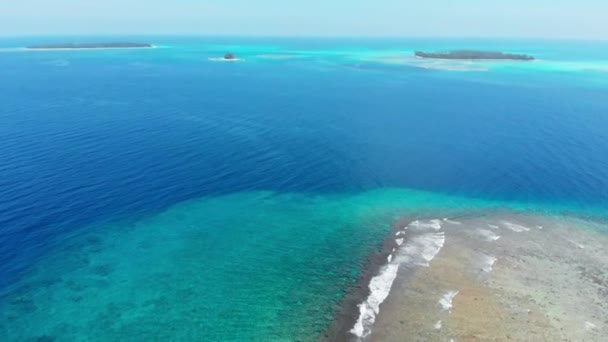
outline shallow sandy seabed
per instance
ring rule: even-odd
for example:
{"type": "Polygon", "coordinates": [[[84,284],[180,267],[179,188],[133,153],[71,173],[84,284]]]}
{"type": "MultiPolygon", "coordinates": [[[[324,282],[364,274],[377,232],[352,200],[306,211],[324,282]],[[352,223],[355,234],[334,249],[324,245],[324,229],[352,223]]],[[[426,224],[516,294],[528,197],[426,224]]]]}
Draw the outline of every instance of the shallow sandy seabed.
{"type": "Polygon", "coordinates": [[[295,54],[259,54],[261,55],[256,55],[257,58],[266,59],[278,60],[287,59],[292,59],[299,58],[303,57],[303,56],[295,54]]]}
{"type": "MultiPolygon", "coordinates": [[[[608,263],[608,234],[602,224],[567,218],[551,218],[542,216],[502,215],[501,216],[466,218],[442,221],[441,228],[446,237],[444,246],[428,267],[402,263],[389,296],[381,306],[369,340],[377,341],[603,341],[608,334],[608,274],[604,271],[608,263]]],[[[416,235],[411,228],[403,233],[408,239],[416,235]]],[[[407,227],[409,222],[400,222],[401,227],[407,227]]]]}
{"type": "Polygon", "coordinates": [[[243,59],[236,58],[232,59],[228,59],[221,57],[215,57],[207,59],[210,61],[217,62],[240,62],[245,60],[243,59]]]}
{"type": "Polygon", "coordinates": [[[359,56],[360,60],[369,62],[404,66],[432,70],[454,71],[461,72],[484,72],[502,70],[517,70],[563,72],[589,72],[604,73],[608,71],[608,67],[604,61],[588,61],[582,62],[550,60],[537,59],[533,61],[493,60],[453,60],[431,59],[418,58],[414,57],[411,54],[401,53],[399,54],[371,55],[359,56]]]}

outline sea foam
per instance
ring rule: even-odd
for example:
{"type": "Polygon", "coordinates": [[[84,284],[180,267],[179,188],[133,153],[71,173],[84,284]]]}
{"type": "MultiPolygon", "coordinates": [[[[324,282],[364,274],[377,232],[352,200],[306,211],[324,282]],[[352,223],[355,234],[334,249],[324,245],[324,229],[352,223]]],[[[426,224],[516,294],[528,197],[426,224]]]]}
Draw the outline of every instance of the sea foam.
{"type": "Polygon", "coordinates": [[[477,232],[486,240],[490,242],[499,240],[500,238],[500,236],[489,230],[483,229],[478,229],[477,232]]]}
{"type": "Polygon", "coordinates": [[[428,267],[432,261],[442,248],[445,242],[445,232],[438,232],[436,233],[429,233],[417,236],[411,239],[399,252],[397,260],[401,263],[428,267]]]}
{"type": "Polygon", "coordinates": [[[440,230],[442,224],[441,220],[434,219],[436,220],[423,221],[419,221],[417,220],[413,222],[409,225],[409,227],[418,229],[419,230],[433,229],[434,230],[440,230]]]}
{"type": "Polygon", "coordinates": [[[439,303],[442,308],[442,310],[447,311],[451,310],[453,307],[453,302],[454,298],[458,295],[459,291],[450,291],[443,295],[443,296],[439,301],[439,303]]]}
{"type": "MultiPolygon", "coordinates": [[[[430,263],[439,252],[445,243],[445,232],[435,232],[417,235],[411,238],[405,243],[403,238],[397,239],[396,242],[401,247],[396,250],[396,255],[389,255],[388,262],[370,282],[369,287],[370,293],[366,300],[359,305],[360,316],[350,332],[356,336],[358,340],[363,340],[371,334],[372,327],[380,310],[380,306],[388,296],[398,272],[400,265],[405,264],[412,266],[429,266],[430,263]]],[[[433,230],[437,221],[441,224],[439,220],[434,220],[427,223],[421,223],[421,225],[427,225],[433,230]]]]}
{"type": "Polygon", "coordinates": [[[493,266],[497,260],[497,258],[493,256],[487,255],[483,255],[482,260],[482,265],[483,263],[482,270],[487,273],[494,271],[493,270],[493,266]]]}
{"type": "Polygon", "coordinates": [[[369,285],[370,293],[366,301],[359,305],[360,313],[359,319],[351,330],[351,333],[355,335],[360,340],[365,338],[371,334],[371,329],[379,312],[379,305],[388,297],[390,290],[397,275],[399,267],[399,263],[392,263],[382,268],[380,274],[372,279],[369,285]]]}
{"type": "Polygon", "coordinates": [[[530,228],[526,227],[522,225],[517,224],[505,221],[504,221],[500,223],[510,230],[518,233],[530,231],[530,228]]]}

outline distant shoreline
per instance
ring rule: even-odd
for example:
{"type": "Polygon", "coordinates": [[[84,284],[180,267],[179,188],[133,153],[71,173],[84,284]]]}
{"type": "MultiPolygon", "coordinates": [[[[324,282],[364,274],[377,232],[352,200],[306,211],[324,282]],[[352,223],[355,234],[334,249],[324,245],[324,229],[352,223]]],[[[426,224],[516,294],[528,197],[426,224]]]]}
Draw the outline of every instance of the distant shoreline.
{"type": "Polygon", "coordinates": [[[156,46],[150,46],[152,47],[130,48],[117,48],[119,47],[113,48],[51,48],[47,49],[39,48],[34,49],[25,47],[16,49],[16,50],[27,51],[39,51],[43,52],[54,51],[93,51],[116,50],[136,50],[155,49],[158,47],[156,46]]]}
{"type": "Polygon", "coordinates": [[[140,49],[155,48],[155,46],[151,44],[145,43],[131,43],[120,42],[116,43],[71,43],[55,44],[33,45],[27,46],[23,49],[30,50],[40,50],[44,51],[53,50],[89,50],[112,49],[140,49]]]}

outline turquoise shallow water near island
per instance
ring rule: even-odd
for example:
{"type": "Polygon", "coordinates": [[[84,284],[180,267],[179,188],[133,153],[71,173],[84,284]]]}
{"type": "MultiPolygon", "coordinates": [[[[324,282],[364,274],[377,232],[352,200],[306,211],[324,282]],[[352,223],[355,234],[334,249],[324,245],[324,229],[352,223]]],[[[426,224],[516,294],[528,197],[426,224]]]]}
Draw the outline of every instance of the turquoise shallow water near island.
{"type": "Polygon", "coordinates": [[[316,340],[329,325],[335,308],[360,273],[368,255],[378,249],[398,216],[445,217],[509,209],[546,215],[566,214],[604,220],[608,209],[608,102],[608,44],[600,42],[566,42],[421,40],[217,39],[139,37],[132,40],[154,43],[158,48],[145,50],[56,51],[22,51],[18,46],[64,40],[57,38],[0,39],[0,62],[6,74],[0,81],[0,274],[0,339],[5,340],[128,340],[159,339],[228,341],[275,340],[316,340]],[[420,61],[410,57],[415,49],[443,50],[453,48],[480,48],[529,53],[540,59],[532,63],[511,62],[485,63],[420,61]],[[209,60],[231,51],[244,61],[229,63],[209,60]]]}

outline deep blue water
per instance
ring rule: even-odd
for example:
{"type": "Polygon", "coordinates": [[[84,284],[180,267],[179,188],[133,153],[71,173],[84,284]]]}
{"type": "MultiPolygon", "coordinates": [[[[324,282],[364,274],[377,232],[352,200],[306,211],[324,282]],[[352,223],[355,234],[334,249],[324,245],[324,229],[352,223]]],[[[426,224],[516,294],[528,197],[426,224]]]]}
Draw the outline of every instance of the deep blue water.
{"type": "Polygon", "coordinates": [[[387,187],[407,188],[480,199],[563,205],[575,212],[587,208],[605,208],[608,203],[608,44],[604,42],[459,41],[441,40],[362,40],[171,38],[137,38],[160,46],[150,50],[58,51],[18,51],[11,48],[64,38],[29,38],[0,39],[0,254],[0,288],[7,288],[67,237],[114,222],[135,221],[190,199],[255,191],[317,195],[360,192],[387,187]],[[487,72],[461,72],[425,69],[409,65],[385,63],[376,58],[402,51],[466,46],[508,49],[536,54],[543,60],[532,67],[517,64],[492,66],[487,72]],[[212,62],[207,58],[220,56],[231,50],[246,61],[234,63],[212,62]],[[282,58],[266,58],[270,53],[282,58]]]}

